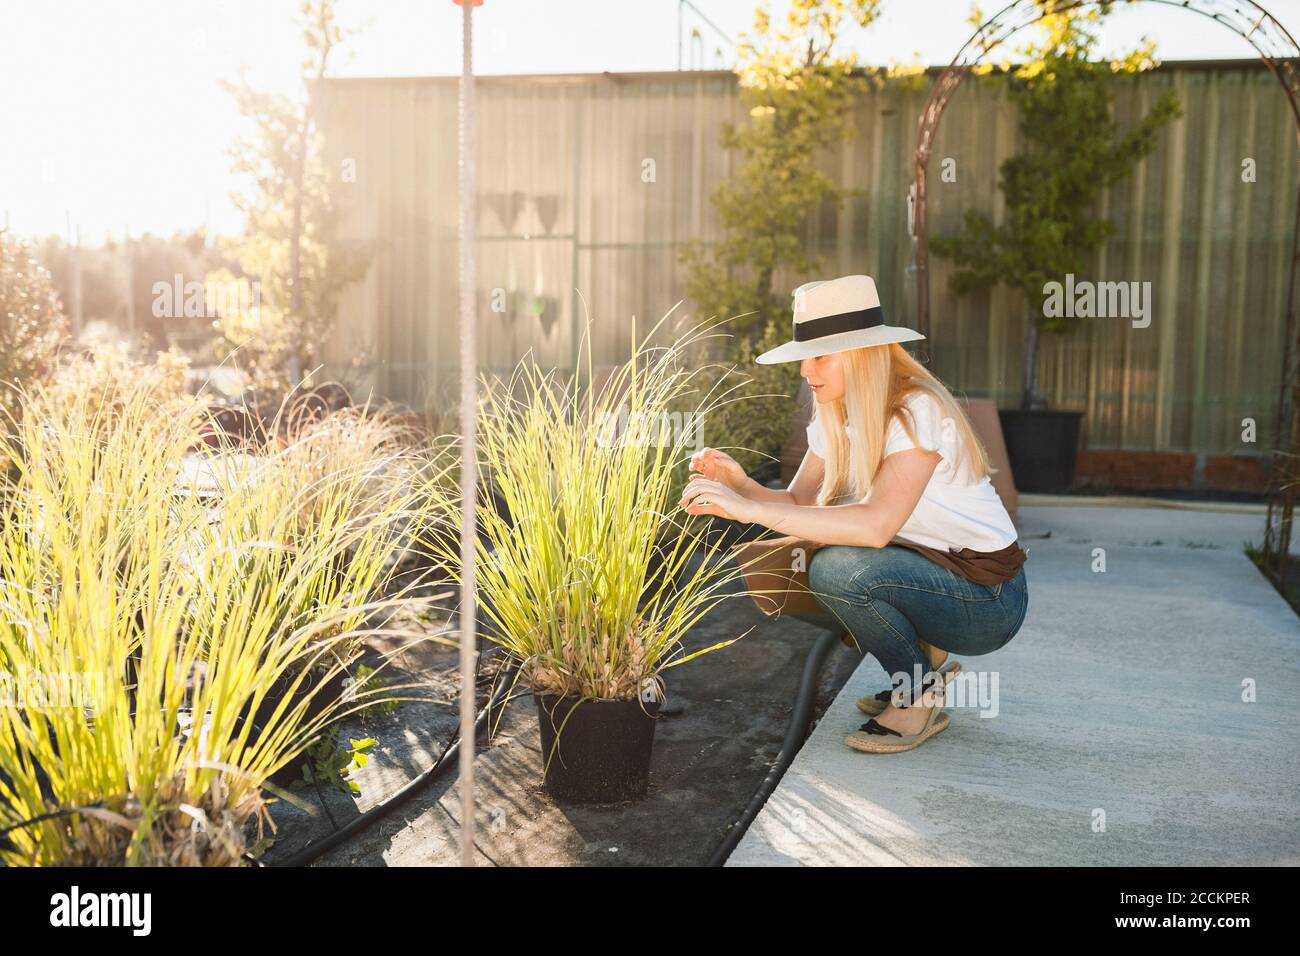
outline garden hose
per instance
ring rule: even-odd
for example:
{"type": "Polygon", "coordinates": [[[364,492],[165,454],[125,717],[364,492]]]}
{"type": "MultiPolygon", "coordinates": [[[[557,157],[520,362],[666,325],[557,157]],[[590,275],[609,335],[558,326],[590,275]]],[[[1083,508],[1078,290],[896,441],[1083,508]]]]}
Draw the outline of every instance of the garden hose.
{"type": "MultiPolygon", "coordinates": [[[[437,779],[449,768],[455,765],[460,743],[458,731],[440,755],[430,767],[399,790],[359,816],[316,842],[310,844],[287,859],[268,864],[274,868],[283,868],[307,866],[383,816],[437,779]]],[[[488,723],[491,714],[505,704],[514,683],[514,676],[517,666],[510,666],[498,674],[493,692],[475,719],[476,734],[488,723]]]]}
{"type": "Polygon", "coordinates": [[[841,641],[839,632],[827,631],[815,642],[806,659],[783,743],[776,759],[737,821],[731,825],[725,838],[709,859],[708,867],[722,867],[777,786],[809,734],[816,694],[817,681],[826,658],[841,641]]]}

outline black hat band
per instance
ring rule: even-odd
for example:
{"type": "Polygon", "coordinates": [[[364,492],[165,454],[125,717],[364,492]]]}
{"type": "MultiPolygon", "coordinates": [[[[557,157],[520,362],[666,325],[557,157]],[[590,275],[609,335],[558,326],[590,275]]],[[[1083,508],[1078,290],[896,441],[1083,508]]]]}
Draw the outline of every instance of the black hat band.
{"type": "Polygon", "coordinates": [[[877,307],[822,317],[794,323],[794,341],[803,342],[851,331],[863,330],[884,325],[883,308],[877,307]]]}

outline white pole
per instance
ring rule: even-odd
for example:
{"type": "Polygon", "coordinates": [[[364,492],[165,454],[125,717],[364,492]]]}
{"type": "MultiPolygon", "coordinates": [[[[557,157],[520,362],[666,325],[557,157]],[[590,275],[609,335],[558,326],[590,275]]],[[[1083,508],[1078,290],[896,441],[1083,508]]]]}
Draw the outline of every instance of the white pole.
{"type": "Polygon", "coordinates": [[[460,728],[459,781],[461,800],[461,865],[474,866],[475,805],[473,783],[475,732],[476,580],[475,569],[476,526],[475,513],[477,464],[476,445],[476,358],[475,263],[474,182],[473,141],[474,81],[472,69],[472,11],[476,0],[455,0],[463,9],[463,66],[459,94],[459,210],[461,377],[460,419],[462,442],[460,491],[462,501],[460,555],[462,570],[460,632],[460,728]]]}

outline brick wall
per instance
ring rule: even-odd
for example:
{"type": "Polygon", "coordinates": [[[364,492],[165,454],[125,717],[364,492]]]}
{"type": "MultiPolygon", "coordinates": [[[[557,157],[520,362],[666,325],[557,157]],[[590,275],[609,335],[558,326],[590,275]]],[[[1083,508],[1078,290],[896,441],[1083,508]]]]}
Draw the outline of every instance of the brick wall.
{"type": "Polygon", "coordinates": [[[1259,493],[1267,492],[1269,477],[1269,458],[1263,455],[1240,456],[1106,450],[1079,450],[1076,472],[1076,488],[1088,487],[1148,490],[1187,489],[1259,493]]]}

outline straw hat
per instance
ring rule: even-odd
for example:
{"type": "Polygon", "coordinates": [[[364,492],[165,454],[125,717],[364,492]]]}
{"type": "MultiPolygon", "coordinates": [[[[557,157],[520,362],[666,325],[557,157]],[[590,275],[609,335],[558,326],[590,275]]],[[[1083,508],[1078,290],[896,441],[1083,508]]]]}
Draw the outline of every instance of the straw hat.
{"type": "Polygon", "coordinates": [[[924,339],[924,335],[907,327],[886,325],[874,280],[867,275],[850,275],[831,280],[820,280],[803,284],[793,291],[793,339],[757,357],[755,361],[760,364],[774,364],[866,347],[924,339]]]}

